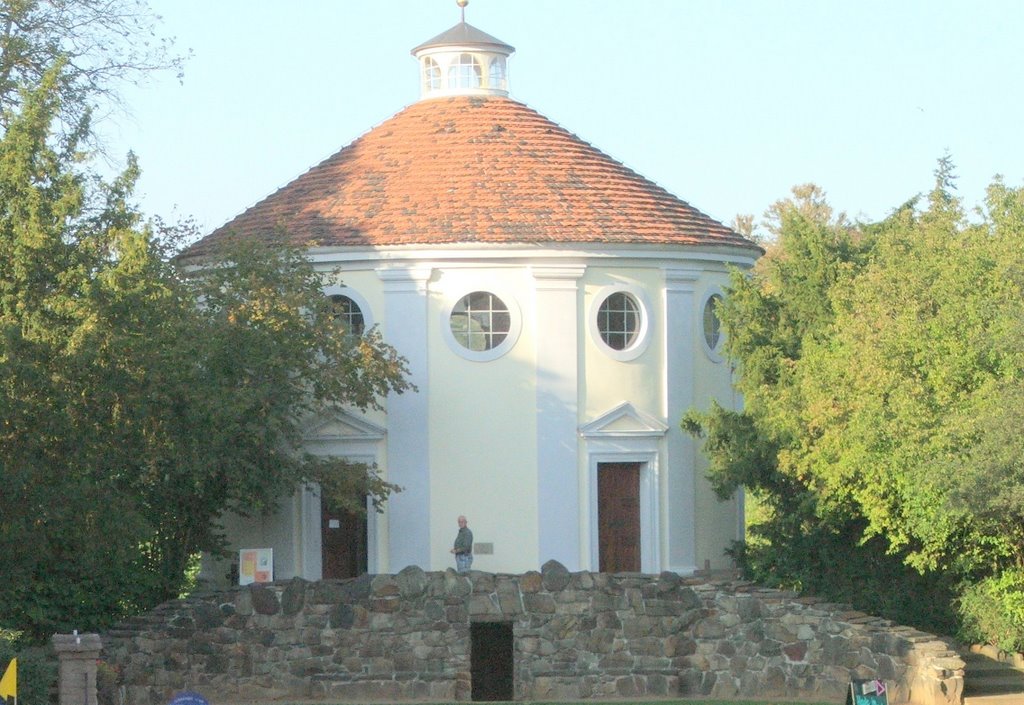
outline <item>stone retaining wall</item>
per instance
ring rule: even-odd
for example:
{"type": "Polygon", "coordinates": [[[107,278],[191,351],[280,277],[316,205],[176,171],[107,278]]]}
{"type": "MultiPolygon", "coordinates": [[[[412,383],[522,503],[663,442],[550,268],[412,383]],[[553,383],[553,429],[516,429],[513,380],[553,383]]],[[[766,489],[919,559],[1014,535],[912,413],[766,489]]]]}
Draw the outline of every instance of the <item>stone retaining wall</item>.
{"type": "Polygon", "coordinates": [[[177,690],[197,690],[213,701],[290,699],[451,701],[472,699],[470,625],[476,622],[505,622],[512,628],[515,700],[613,699],[694,695],[842,699],[851,678],[879,678],[889,683],[890,703],[911,702],[926,705],[959,705],[962,701],[963,665],[950,642],[836,605],[739,582],[711,582],[675,575],[571,573],[552,560],[539,572],[517,575],[423,571],[412,566],[395,575],[364,576],[350,581],[290,582],[201,594],[168,603],[147,615],[133,619],[104,635],[105,658],[119,666],[125,682],[128,705],[159,705],[177,690]]]}

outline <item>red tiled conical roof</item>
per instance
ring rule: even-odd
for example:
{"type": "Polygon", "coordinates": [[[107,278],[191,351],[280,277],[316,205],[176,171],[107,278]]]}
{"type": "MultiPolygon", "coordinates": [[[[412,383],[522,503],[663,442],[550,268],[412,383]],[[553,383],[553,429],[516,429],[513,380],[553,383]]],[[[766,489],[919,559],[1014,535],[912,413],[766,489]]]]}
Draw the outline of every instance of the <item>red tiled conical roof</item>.
{"type": "Polygon", "coordinates": [[[735,246],[758,251],[759,247],[583,141],[525,105],[503,97],[458,96],[416,102],[194,244],[184,255],[201,255],[222,238],[272,238],[284,232],[293,243],[311,247],[419,245],[467,243],[631,243],[735,246]]]}

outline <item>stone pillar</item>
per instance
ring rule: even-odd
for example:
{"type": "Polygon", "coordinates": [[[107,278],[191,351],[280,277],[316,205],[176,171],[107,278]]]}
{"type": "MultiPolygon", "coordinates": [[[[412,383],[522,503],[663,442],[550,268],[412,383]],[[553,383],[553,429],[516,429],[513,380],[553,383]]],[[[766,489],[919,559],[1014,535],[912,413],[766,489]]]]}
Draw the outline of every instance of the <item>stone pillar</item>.
{"type": "Polygon", "coordinates": [[[99,634],[54,634],[51,640],[59,660],[59,671],[58,684],[60,705],[97,705],[97,685],[96,680],[97,662],[102,646],[99,634]]]}

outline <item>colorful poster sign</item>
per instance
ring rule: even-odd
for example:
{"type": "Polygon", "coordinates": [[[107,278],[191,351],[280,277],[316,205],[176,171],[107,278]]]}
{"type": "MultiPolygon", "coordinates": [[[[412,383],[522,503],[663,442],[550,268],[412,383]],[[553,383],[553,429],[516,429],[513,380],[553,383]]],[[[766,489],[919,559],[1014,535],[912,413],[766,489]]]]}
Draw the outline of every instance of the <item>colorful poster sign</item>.
{"type": "Polygon", "coordinates": [[[851,680],[846,702],[847,705],[888,705],[886,682],[879,680],[855,680],[851,680]]]}
{"type": "Polygon", "coordinates": [[[239,553],[239,585],[245,585],[255,583],[273,582],[273,548],[260,548],[258,549],[241,549],[239,553]]]}

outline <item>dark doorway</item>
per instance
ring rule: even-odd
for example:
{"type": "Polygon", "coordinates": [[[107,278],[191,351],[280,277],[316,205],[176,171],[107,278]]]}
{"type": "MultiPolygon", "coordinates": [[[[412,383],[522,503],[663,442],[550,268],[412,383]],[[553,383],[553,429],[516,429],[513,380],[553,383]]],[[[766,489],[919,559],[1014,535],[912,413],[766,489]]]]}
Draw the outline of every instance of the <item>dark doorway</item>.
{"type": "Polygon", "coordinates": [[[637,572],[641,571],[640,480],[641,463],[629,462],[625,463],[599,463],[597,475],[598,489],[598,520],[599,572],[637,572]]]}
{"type": "Polygon", "coordinates": [[[480,622],[471,624],[471,697],[473,701],[512,701],[514,697],[514,685],[513,628],[511,623],[503,622],[480,622]]]}
{"type": "Polygon", "coordinates": [[[321,498],[322,512],[322,562],[324,579],[338,579],[358,577],[368,571],[367,531],[367,518],[365,513],[358,513],[331,507],[325,498],[321,498]]]}

